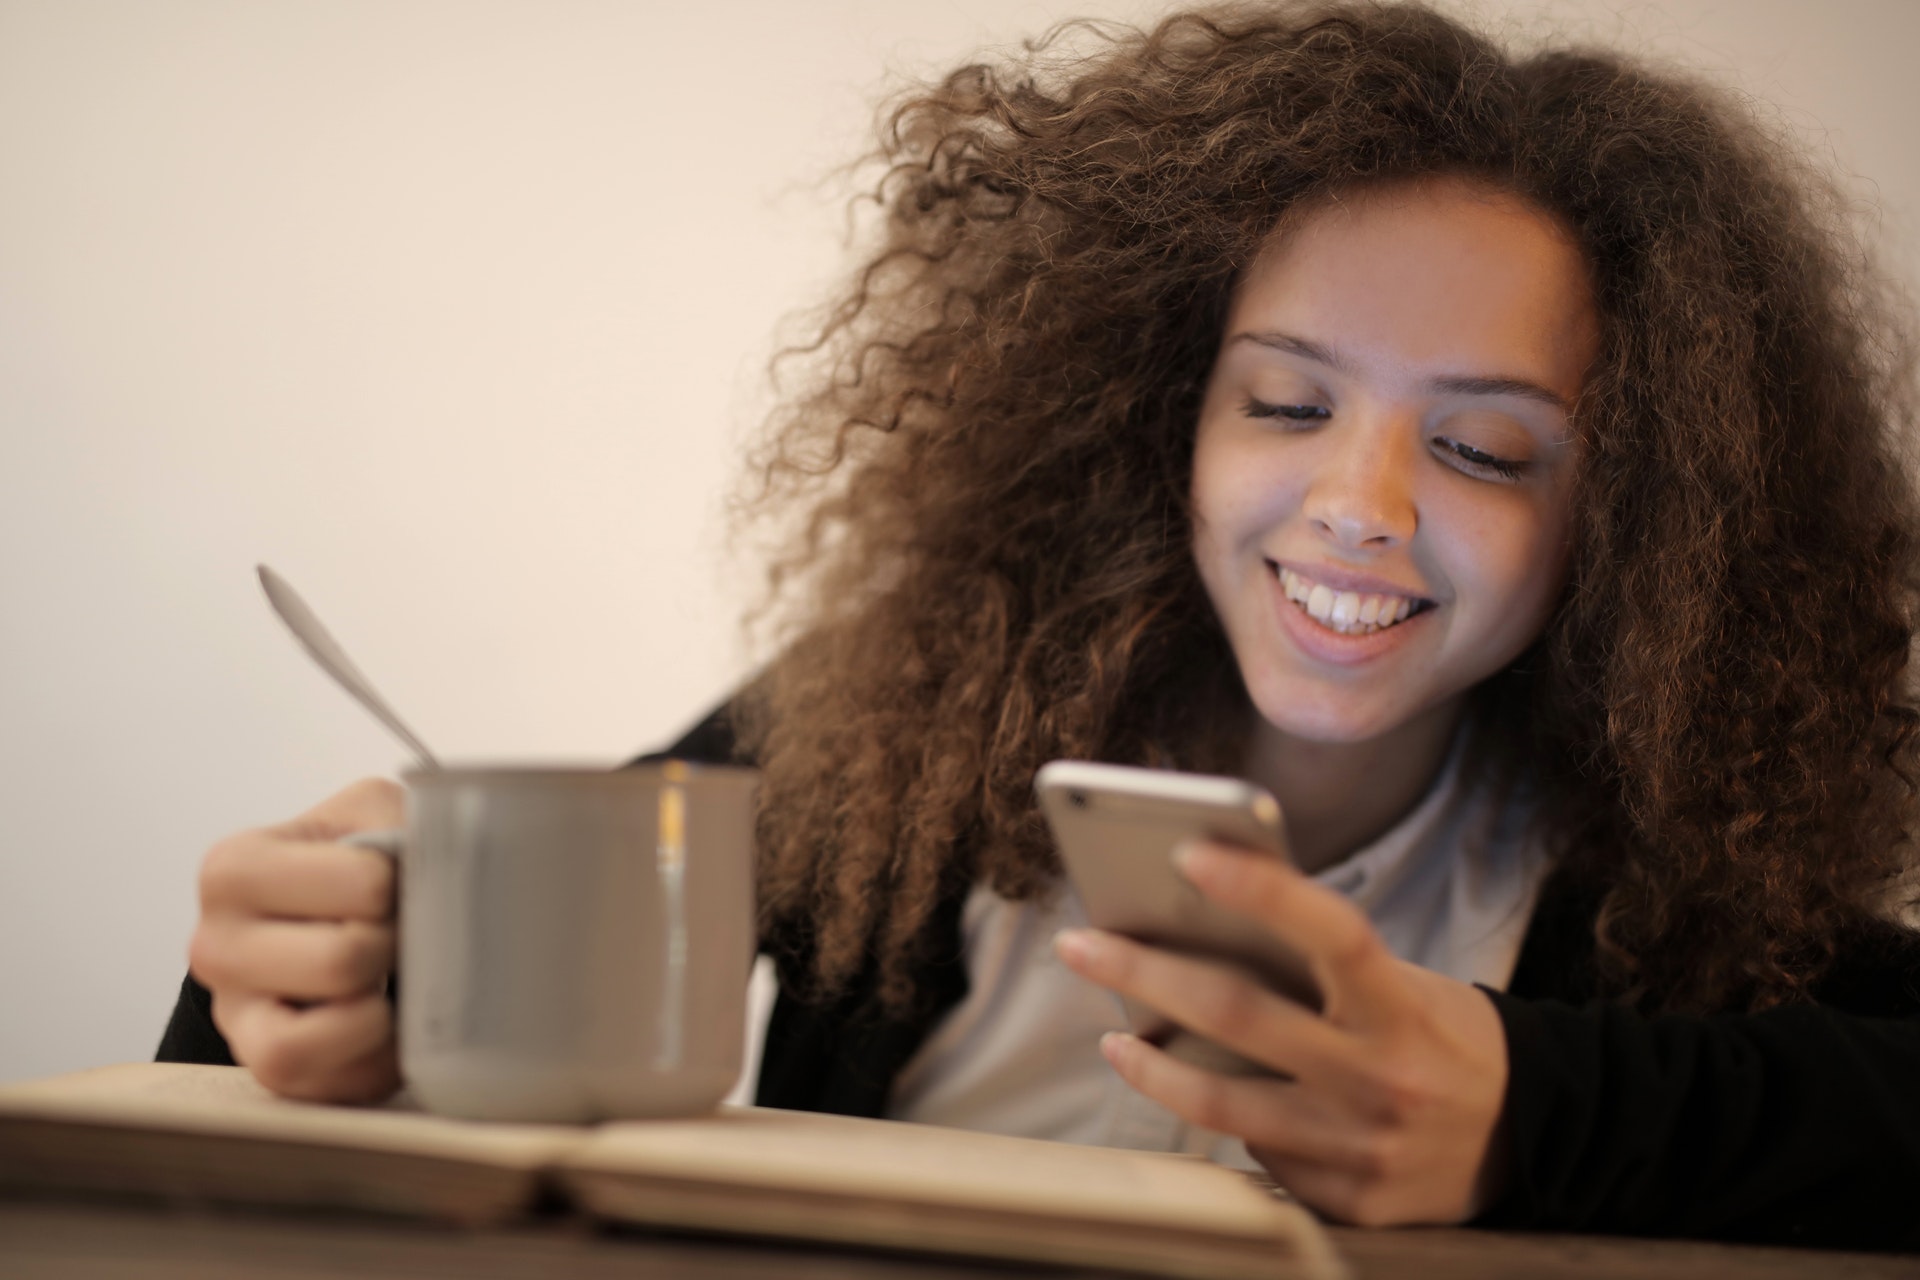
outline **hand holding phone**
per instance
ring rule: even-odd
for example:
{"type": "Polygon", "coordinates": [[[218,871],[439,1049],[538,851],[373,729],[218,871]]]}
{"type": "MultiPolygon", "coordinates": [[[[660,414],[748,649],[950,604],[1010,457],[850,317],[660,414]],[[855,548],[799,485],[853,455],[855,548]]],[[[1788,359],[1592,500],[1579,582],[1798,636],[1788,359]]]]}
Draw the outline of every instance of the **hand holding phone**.
{"type": "MultiPolygon", "coordinates": [[[[1286,847],[1279,805],[1267,791],[1244,780],[1060,759],[1041,768],[1035,790],[1067,872],[1094,926],[1174,951],[1221,960],[1244,969],[1271,988],[1315,1009],[1322,1001],[1304,960],[1278,937],[1254,921],[1212,905],[1173,866],[1172,851],[1183,841],[1202,838],[1227,842],[1285,859],[1286,847]]],[[[1265,1069],[1191,1036],[1181,1036],[1176,1055],[1220,1071],[1239,1073],[1265,1069]]],[[[1145,1038],[1165,1042],[1171,1025],[1164,1015],[1126,1000],[1130,1027],[1145,1038]]]]}

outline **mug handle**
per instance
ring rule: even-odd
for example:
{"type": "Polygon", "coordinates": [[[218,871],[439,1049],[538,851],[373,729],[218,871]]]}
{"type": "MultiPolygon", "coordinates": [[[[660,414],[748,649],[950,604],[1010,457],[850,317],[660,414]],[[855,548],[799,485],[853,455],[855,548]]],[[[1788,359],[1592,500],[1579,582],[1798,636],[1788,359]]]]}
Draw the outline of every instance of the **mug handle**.
{"type": "MultiPolygon", "coordinates": [[[[401,829],[383,829],[352,833],[340,838],[337,843],[370,850],[383,854],[394,862],[397,879],[405,846],[405,831],[401,829]]],[[[385,993],[390,1003],[397,1002],[396,987],[398,961],[397,954],[394,967],[390,972],[386,984],[385,993]]]]}

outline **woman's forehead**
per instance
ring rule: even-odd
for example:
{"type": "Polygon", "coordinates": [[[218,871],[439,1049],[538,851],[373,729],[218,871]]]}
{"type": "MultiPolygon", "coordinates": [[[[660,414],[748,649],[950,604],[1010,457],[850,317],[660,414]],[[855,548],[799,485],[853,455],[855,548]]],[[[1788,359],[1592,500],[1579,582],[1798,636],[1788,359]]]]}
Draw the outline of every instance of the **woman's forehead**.
{"type": "Polygon", "coordinates": [[[1520,377],[1545,381],[1555,392],[1573,400],[1598,345],[1598,326],[1588,268],[1572,237],[1555,219],[1520,197],[1450,178],[1325,200],[1285,221],[1237,285],[1224,338],[1230,343],[1244,333],[1279,332],[1338,354],[1357,367],[1520,377]]]}

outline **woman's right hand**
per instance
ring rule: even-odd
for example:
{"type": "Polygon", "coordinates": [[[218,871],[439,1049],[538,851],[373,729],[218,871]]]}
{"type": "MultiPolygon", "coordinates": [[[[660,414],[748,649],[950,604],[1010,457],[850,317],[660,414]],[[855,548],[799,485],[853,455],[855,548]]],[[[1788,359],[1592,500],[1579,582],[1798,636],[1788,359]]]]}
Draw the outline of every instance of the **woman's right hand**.
{"type": "Polygon", "coordinates": [[[391,780],[375,778],[355,783],[289,823],[233,835],[212,847],[203,860],[199,878],[200,916],[188,950],[191,972],[211,993],[213,1019],[235,1056],[266,1087],[287,1097],[327,1102],[368,1102],[383,1099],[400,1085],[394,1021],[384,988],[395,957],[393,862],[381,853],[336,842],[350,833],[399,827],[404,821],[404,791],[391,780]]]}

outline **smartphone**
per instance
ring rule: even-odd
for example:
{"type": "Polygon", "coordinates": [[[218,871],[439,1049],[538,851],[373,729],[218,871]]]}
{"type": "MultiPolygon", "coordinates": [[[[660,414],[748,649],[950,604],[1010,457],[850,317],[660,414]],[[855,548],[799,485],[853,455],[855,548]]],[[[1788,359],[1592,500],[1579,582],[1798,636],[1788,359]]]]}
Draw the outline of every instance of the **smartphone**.
{"type": "MultiPolygon", "coordinates": [[[[1210,838],[1281,859],[1288,857],[1280,807],[1269,792],[1242,779],[1057,759],[1036,774],[1036,794],[1068,875],[1093,925],[1158,947],[1235,964],[1274,990],[1317,1010],[1322,1000],[1303,958],[1262,925],[1211,903],[1175,869],[1171,856],[1176,845],[1193,838],[1210,838]]],[[[1171,1025],[1162,1014],[1125,1000],[1134,1033],[1164,1042],[1171,1025]]],[[[1207,1064],[1233,1071],[1236,1065],[1220,1060],[1207,1064]]]]}

